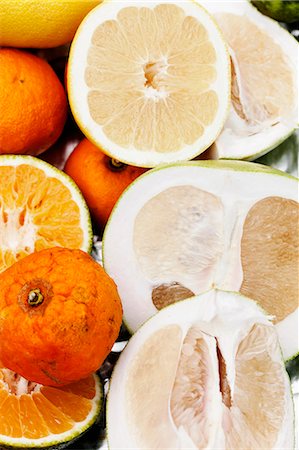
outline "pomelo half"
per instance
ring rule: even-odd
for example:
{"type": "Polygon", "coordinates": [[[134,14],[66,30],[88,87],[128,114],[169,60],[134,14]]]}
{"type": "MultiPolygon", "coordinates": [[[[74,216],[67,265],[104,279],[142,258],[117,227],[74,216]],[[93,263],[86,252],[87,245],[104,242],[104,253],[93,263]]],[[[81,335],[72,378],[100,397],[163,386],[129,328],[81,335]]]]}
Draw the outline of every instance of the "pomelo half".
{"type": "Polygon", "coordinates": [[[228,52],[221,33],[211,16],[196,2],[188,0],[181,3],[156,1],[124,2],[107,1],[92,10],[82,22],[71,45],[68,67],[68,90],[71,109],[78,125],[86,136],[106,153],[116,159],[131,165],[153,167],[161,163],[191,159],[202,152],[213,143],[220,132],[228,112],[230,92],[230,64],[228,52]]]}
{"type": "Polygon", "coordinates": [[[222,131],[213,146],[214,158],[243,159],[252,160],[274,148],[289,136],[298,125],[298,88],[299,46],[294,37],[275,21],[263,15],[246,0],[239,1],[206,1],[202,2],[216,20],[226,40],[230,50],[232,69],[231,106],[230,113],[222,131]]]}
{"type": "Polygon", "coordinates": [[[294,449],[294,417],[289,378],[285,370],[275,330],[256,303],[237,293],[212,290],[199,296],[179,302],[162,310],[143,325],[130,340],[120,357],[113,372],[108,396],[107,409],[108,441],[110,450],[127,448],[132,450],[151,449],[186,449],[190,450],[203,449],[235,450],[240,449],[294,449]]]}
{"type": "Polygon", "coordinates": [[[51,247],[57,246],[90,251],[92,244],[92,232],[90,216],[86,203],[79,189],[73,180],[67,175],[53,166],[35,157],[20,155],[0,155],[0,273],[20,259],[36,251],[51,247]]]}
{"type": "Polygon", "coordinates": [[[103,239],[104,268],[117,284],[124,310],[124,320],[130,331],[135,331],[145,320],[169,303],[198,294],[214,286],[221,289],[238,291],[258,301],[264,310],[273,315],[285,359],[289,358],[298,352],[298,247],[299,231],[298,182],[296,178],[274,169],[254,163],[231,161],[195,161],[153,169],[140,177],[125,192],[117,203],[107,224],[103,239]]]}
{"type": "Polygon", "coordinates": [[[8,369],[0,367],[0,448],[21,448],[26,449],[35,448],[62,448],[71,441],[77,438],[95,422],[101,410],[103,402],[103,389],[99,377],[95,374],[74,383],[58,388],[48,387],[29,381],[8,369]]]}

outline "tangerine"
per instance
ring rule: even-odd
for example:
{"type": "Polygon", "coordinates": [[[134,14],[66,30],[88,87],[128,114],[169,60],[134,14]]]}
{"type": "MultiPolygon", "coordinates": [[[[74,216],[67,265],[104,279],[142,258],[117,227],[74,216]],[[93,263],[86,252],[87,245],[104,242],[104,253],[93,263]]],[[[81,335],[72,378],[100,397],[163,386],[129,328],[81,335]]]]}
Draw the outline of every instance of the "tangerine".
{"type": "Polygon", "coordinates": [[[120,162],[104,154],[100,149],[85,138],[76,147],[67,160],[64,170],[76,183],[80,189],[86,201],[91,213],[97,224],[100,228],[104,227],[116,202],[122,193],[135,179],[146,171],[146,169],[127,165],[120,162]]]}
{"type": "Polygon", "coordinates": [[[15,263],[0,275],[0,359],[3,365],[27,379],[44,385],[59,386],[82,379],[98,369],[110,351],[118,335],[122,320],[122,307],[115,283],[95,261],[84,251],[55,247],[34,253],[15,263]]]}
{"type": "Polygon", "coordinates": [[[0,108],[1,112],[0,121],[0,154],[23,154],[38,155],[51,146],[58,138],[63,130],[67,115],[67,99],[63,86],[51,66],[44,60],[27,52],[15,49],[0,48],[0,108]]]}

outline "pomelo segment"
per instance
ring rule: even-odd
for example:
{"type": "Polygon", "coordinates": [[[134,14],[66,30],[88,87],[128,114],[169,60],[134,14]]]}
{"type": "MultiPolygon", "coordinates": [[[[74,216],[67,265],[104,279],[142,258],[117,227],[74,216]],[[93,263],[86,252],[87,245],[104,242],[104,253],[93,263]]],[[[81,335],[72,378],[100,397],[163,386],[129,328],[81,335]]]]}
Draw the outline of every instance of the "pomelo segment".
{"type": "Polygon", "coordinates": [[[147,319],[164,306],[194,294],[198,294],[215,286],[221,289],[239,291],[257,300],[268,313],[274,316],[284,355],[287,360],[298,352],[298,237],[299,233],[298,180],[277,170],[253,163],[214,161],[196,161],[152,170],[143,175],[126,190],[113,211],[104,234],[103,243],[104,267],[117,284],[124,308],[124,320],[130,330],[134,331],[147,319]]]}
{"type": "Polygon", "coordinates": [[[92,233],[89,212],[84,199],[76,184],[66,174],[40,159],[28,156],[15,156],[0,155],[0,162],[0,273],[15,262],[33,252],[51,247],[58,246],[81,249],[90,252],[92,243],[92,233]]]}
{"type": "Polygon", "coordinates": [[[298,125],[298,43],[290,34],[274,21],[260,13],[247,1],[242,0],[237,2],[222,1],[202,2],[216,20],[229,46],[232,66],[231,110],[223,129],[213,146],[213,154],[215,158],[243,159],[254,159],[272,149],[286,139],[298,125]]]}
{"type": "Polygon", "coordinates": [[[101,382],[95,374],[75,383],[59,388],[47,387],[29,381],[6,368],[0,367],[0,445],[19,448],[46,448],[67,443],[76,438],[92,425],[98,416],[102,406],[103,392],[101,382]]]}
{"type": "Polygon", "coordinates": [[[245,448],[290,449],[294,446],[293,411],[289,379],[284,367],[275,329],[256,303],[237,293],[212,290],[204,294],[177,303],[162,310],[143,325],[130,340],[120,357],[113,372],[108,397],[107,409],[108,441],[110,450],[125,448],[136,449],[220,449],[231,450],[245,448]]]}
{"type": "Polygon", "coordinates": [[[132,165],[152,167],[161,163],[191,159],[209,147],[220,132],[228,112],[230,84],[230,64],[227,50],[221,34],[210,15],[198,4],[189,0],[178,4],[155,1],[147,2],[104,2],[92,11],[81,23],[71,47],[68,68],[68,89],[71,108],[78,125],[90,140],[116,159],[132,165]]]}

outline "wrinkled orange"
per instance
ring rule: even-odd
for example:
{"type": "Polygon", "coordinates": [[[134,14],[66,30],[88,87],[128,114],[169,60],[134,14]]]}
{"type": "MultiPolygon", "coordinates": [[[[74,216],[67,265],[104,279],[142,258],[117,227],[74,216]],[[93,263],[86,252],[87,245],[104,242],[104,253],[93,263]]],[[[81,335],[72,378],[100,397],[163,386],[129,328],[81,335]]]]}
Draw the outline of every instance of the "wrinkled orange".
{"type": "Polygon", "coordinates": [[[107,222],[111,212],[116,202],[124,190],[139,176],[146,171],[146,169],[127,165],[113,159],[105,154],[87,139],[83,139],[74,150],[69,157],[66,163],[64,170],[76,183],[80,189],[85,199],[97,226],[102,230],[107,222]]]}
{"type": "Polygon", "coordinates": [[[116,286],[113,281],[105,272],[102,267],[83,251],[56,247],[34,253],[15,263],[0,275],[0,359],[3,365],[27,379],[45,385],[58,386],[73,382],[85,377],[98,369],[110,351],[118,335],[122,319],[122,309],[116,286]]]}
{"type": "Polygon", "coordinates": [[[67,115],[67,98],[63,87],[54,71],[46,61],[30,53],[16,49],[0,48],[0,154],[23,154],[38,155],[50,147],[59,137],[63,129],[67,115]]]}

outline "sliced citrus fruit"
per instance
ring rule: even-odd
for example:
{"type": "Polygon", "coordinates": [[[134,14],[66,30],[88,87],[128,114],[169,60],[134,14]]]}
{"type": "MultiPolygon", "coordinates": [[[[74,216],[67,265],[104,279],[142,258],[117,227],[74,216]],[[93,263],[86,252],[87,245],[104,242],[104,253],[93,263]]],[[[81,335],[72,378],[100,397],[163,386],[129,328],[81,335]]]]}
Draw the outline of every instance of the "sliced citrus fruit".
{"type": "Polygon", "coordinates": [[[228,449],[291,449],[294,443],[294,416],[289,379],[283,363],[275,329],[255,302],[237,293],[210,290],[205,294],[182,301],[163,309],[143,325],[133,336],[119,358],[112,375],[107,403],[108,442],[111,450],[123,448],[138,449],[228,449]]]}
{"type": "Polygon", "coordinates": [[[298,124],[298,59],[299,51],[298,42],[283,28],[278,23],[262,14],[247,1],[243,0],[236,2],[202,2],[216,20],[221,29],[228,44],[230,51],[232,66],[232,97],[231,110],[222,132],[214,144],[214,155],[219,158],[242,159],[254,159],[258,156],[264,154],[275,147],[289,136],[298,124]]]}
{"type": "Polygon", "coordinates": [[[6,368],[0,367],[0,445],[21,448],[45,448],[68,442],[78,437],[94,423],[98,416],[102,407],[103,395],[102,387],[99,377],[95,374],[75,383],[60,388],[46,387],[29,381],[6,368]]]}
{"type": "Polygon", "coordinates": [[[16,155],[0,155],[0,273],[19,259],[35,251],[50,247],[58,246],[81,249],[87,251],[91,250],[92,234],[89,212],[81,193],[75,183],[64,173],[45,162],[33,157],[16,155]]]}
{"type": "Polygon", "coordinates": [[[227,50],[223,38],[213,20],[204,9],[193,1],[188,0],[179,4],[165,3],[157,1],[138,3],[131,1],[125,3],[110,1],[103,3],[91,11],[81,24],[72,43],[68,66],[68,88],[70,104],[76,121],[86,136],[106,153],[121,161],[132,165],[152,167],[160,163],[190,159],[204,151],[215,139],[220,132],[228,111],[230,84],[230,64],[227,50]]]}
{"type": "Polygon", "coordinates": [[[104,267],[117,284],[124,310],[124,319],[129,329],[135,331],[145,320],[167,304],[194,294],[198,294],[214,286],[224,289],[239,291],[258,301],[267,312],[275,316],[275,321],[285,359],[298,352],[298,246],[299,232],[298,179],[268,167],[248,162],[194,161],[160,168],[149,171],[132,184],[122,196],[113,211],[104,233],[103,244],[104,267]]]}

